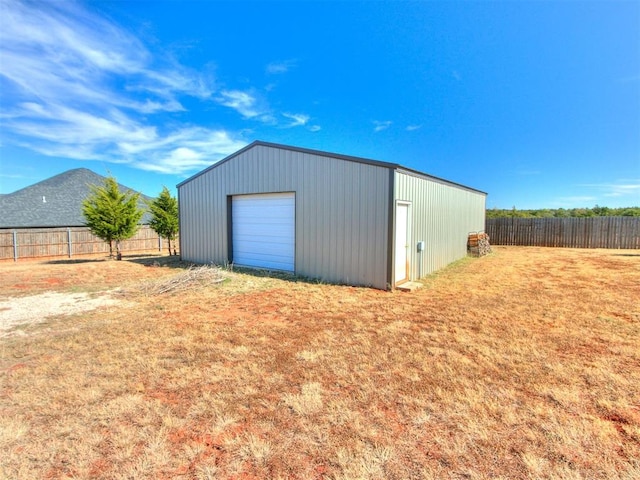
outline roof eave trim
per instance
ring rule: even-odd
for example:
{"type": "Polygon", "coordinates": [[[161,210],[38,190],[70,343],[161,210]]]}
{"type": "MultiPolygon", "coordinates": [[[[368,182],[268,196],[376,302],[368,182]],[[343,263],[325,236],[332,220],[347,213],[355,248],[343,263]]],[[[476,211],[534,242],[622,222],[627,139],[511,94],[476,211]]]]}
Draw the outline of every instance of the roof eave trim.
{"type": "Polygon", "coordinates": [[[482,194],[486,196],[488,195],[488,193],[462,184],[438,177],[431,175],[415,170],[400,166],[396,170],[396,171],[414,176],[425,179],[435,181],[439,183],[452,186],[473,192],[482,194]]]}
{"type": "Polygon", "coordinates": [[[241,154],[260,143],[262,143],[258,141],[254,141],[241,149],[214,163],[208,167],[196,173],[190,177],[177,184],[175,188],[179,188],[183,185],[190,182],[196,178],[219,166],[224,163],[241,154]]]}

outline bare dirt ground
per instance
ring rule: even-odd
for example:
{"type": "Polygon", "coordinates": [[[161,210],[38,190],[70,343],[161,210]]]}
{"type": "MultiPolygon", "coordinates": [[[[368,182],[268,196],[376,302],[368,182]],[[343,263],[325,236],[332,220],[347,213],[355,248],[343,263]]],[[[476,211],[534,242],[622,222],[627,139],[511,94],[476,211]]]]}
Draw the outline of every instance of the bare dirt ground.
{"type": "Polygon", "coordinates": [[[16,328],[41,322],[50,317],[71,315],[96,309],[102,307],[115,305],[122,302],[111,297],[109,292],[98,295],[91,295],[85,292],[74,293],[47,292],[24,297],[11,298],[0,300],[0,338],[13,334],[24,335],[24,330],[16,328]]]}
{"type": "Polygon", "coordinates": [[[425,288],[411,294],[327,285],[225,271],[226,280],[174,292],[156,287],[184,275],[184,265],[172,260],[136,259],[120,262],[103,261],[0,264],[0,299],[5,302],[50,292],[65,294],[88,293],[90,298],[120,287],[115,304],[69,315],[38,316],[41,322],[7,328],[24,334],[0,338],[0,478],[193,478],[240,479],[279,478],[322,479],[501,478],[640,479],[640,251],[627,251],[494,247],[495,254],[479,259],[466,259],[425,280],[425,288]]]}

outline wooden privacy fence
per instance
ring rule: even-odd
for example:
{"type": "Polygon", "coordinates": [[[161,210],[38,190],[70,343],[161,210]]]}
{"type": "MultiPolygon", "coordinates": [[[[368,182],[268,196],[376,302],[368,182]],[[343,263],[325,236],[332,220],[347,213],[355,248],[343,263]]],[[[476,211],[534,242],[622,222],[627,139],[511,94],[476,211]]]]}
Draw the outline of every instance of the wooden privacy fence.
{"type": "MultiPolygon", "coordinates": [[[[13,259],[13,260],[44,257],[65,257],[70,258],[75,256],[109,254],[109,246],[106,242],[93,235],[87,227],[64,227],[62,228],[21,229],[0,229],[0,260],[13,259]]],[[[160,251],[164,250],[168,253],[166,240],[161,239],[149,226],[143,225],[131,239],[121,242],[121,251],[126,254],[127,252],[160,251]]],[[[177,249],[178,240],[175,243],[177,249]]]]}
{"type": "Polygon", "coordinates": [[[486,220],[486,232],[489,236],[492,245],[512,245],[583,248],[640,249],[640,217],[582,217],[580,218],[498,218],[486,220]]]}

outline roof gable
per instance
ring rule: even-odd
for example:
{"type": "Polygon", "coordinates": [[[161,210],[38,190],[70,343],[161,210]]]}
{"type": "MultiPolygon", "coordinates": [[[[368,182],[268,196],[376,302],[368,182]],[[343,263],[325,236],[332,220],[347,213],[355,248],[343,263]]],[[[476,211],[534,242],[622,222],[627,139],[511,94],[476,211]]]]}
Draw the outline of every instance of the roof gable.
{"type": "Polygon", "coordinates": [[[273,143],[256,140],[238,151],[230,155],[188,178],[177,185],[178,188],[211,170],[233,159],[249,150],[258,146],[262,146],[314,155],[370,165],[387,168],[441,183],[461,188],[479,193],[486,194],[485,192],[437,177],[415,170],[404,167],[399,164],[334,153],[323,151],[304,148],[273,143]]]}
{"type": "Polygon", "coordinates": [[[273,143],[256,140],[238,151],[228,156],[181,182],[176,186],[179,187],[215,168],[239,156],[249,150],[256,147],[260,146],[308,154],[354,162],[377,166],[391,169],[399,167],[399,165],[391,163],[374,160],[358,157],[345,155],[323,151],[273,143]]]}

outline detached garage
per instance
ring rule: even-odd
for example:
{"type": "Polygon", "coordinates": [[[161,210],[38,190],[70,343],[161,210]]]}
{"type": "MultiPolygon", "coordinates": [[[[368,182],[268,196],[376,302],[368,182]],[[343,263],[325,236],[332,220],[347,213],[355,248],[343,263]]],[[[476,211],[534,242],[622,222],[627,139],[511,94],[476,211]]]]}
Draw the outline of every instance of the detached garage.
{"type": "Polygon", "coordinates": [[[468,233],[484,230],[486,193],[390,163],[288,146],[256,141],[178,185],[181,254],[183,259],[199,263],[233,264],[242,266],[286,271],[328,282],[369,286],[385,290],[422,277],[466,255],[468,233]]]}

